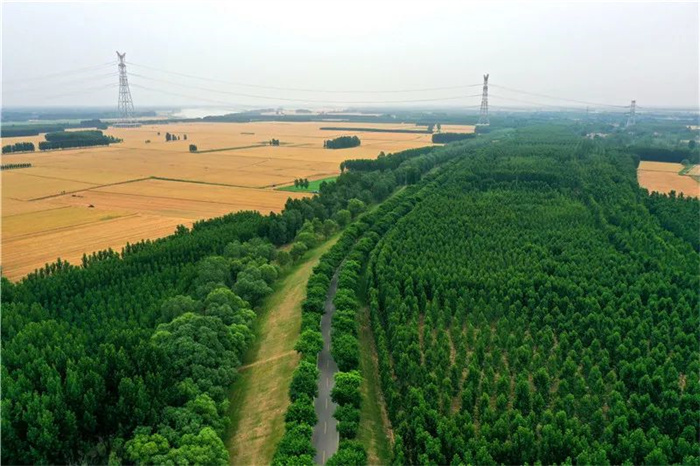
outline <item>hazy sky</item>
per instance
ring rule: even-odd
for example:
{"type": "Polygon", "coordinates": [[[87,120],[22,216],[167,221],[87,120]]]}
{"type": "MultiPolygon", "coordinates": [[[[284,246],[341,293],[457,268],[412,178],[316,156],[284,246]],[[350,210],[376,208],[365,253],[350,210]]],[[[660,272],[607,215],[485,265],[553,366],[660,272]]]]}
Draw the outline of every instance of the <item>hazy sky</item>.
{"type": "Polygon", "coordinates": [[[624,105],[636,98],[639,106],[698,107],[699,65],[698,3],[544,3],[401,1],[248,2],[2,3],[2,106],[69,105],[116,105],[118,84],[115,49],[126,52],[134,105],[241,105],[309,107],[332,101],[335,107],[348,106],[342,102],[404,101],[445,98],[425,105],[475,106],[479,104],[480,87],[397,93],[329,93],[316,90],[371,91],[435,88],[479,84],[484,73],[491,73],[491,105],[506,107],[525,105],[523,101],[562,106],[565,102],[505,90],[498,86],[578,100],[624,105]],[[315,90],[308,92],[238,86],[233,83],[315,90]],[[205,77],[216,81],[206,81],[156,70],[205,77]]]}

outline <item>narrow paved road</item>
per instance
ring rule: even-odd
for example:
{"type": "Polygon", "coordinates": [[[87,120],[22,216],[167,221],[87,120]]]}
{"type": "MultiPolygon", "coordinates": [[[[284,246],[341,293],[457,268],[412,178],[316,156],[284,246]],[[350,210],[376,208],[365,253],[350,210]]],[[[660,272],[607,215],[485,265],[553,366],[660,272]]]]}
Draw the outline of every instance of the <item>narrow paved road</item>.
{"type": "Polygon", "coordinates": [[[330,394],[334,384],[333,376],[339,370],[330,352],[331,344],[331,321],[335,308],[333,301],[337,290],[338,280],[337,270],[331,281],[325,305],[325,312],[321,321],[321,329],[324,341],[324,345],[318,359],[318,366],[320,373],[318,384],[319,394],[315,401],[315,407],[318,418],[318,422],[314,429],[312,440],[313,444],[317,451],[315,459],[316,464],[322,465],[338,450],[339,435],[336,429],[337,422],[333,416],[336,406],[331,400],[330,394]]]}

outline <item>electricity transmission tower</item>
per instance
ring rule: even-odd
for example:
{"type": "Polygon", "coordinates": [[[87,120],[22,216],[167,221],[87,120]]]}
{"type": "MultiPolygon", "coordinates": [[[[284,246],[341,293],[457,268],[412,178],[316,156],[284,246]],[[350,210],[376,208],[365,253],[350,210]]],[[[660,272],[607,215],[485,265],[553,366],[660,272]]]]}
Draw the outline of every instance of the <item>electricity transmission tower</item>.
{"type": "Polygon", "coordinates": [[[117,50],[117,54],[119,61],[118,67],[119,69],[119,90],[118,103],[119,123],[114,126],[123,127],[133,127],[140,126],[134,119],[134,108],[128,82],[125,60],[125,53],[120,54],[117,50]]]}
{"type": "Polygon", "coordinates": [[[484,76],[482,98],[480,110],[480,116],[477,125],[487,126],[489,125],[488,104],[488,82],[489,74],[485,74],[484,76]]]}
{"type": "Polygon", "coordinates": [[[628,128],[634,125],[635,125],[636,109],[636,100],[632,100],[631,103],[630,107],[630,111],[627,122],[626,127],[628,128]]]}

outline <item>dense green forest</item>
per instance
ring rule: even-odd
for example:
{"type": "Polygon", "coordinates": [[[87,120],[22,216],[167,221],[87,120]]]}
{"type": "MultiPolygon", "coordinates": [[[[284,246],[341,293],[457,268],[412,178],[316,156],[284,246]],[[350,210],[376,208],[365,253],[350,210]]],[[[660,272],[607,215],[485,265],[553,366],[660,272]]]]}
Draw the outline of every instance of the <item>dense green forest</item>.
{"type": "MultiPolygon", "coordinates": [[[[69,128],[88,128],[107,129],[107,124],[98,119],[92,119],[90,120],[83,120],[77,123],[17,123],[3,124],[0,130],[0,137],[4,138],[9,137],[32,136],[50,132],[64,131],[69,128]]],[[[47,118],[52,119],[62,118],[61,117],[52,115],[47,118]]],[[[7,116],[3,111],[3,119],[7,116]]],[[[8,112],[9,115],[15,112],[8,112]]]]}
{"type": "Polygon", "coordinates": [[[476,133],[432,133],[432,143],[448,143],[453,142],[470,139],[476,137],[476,133]]]}
{"type": "Polygon", "coordinates": [[[649,194],[637,186],[635,157],[608,144],[583,141],[572,132],[551,128],[526,128],[495,144],[466,153],[422,190],[422,201],[384,236],[369,261],[370,307],[385,398],[395,434],[395,464],[547,464],[572,462],[588,464],[697,464],[700,460],[697,428],[700,416],[698,297],[697,201],[649,194]]]}
{"type": "Polygon", "coordinates": [[[311,438],[320,319],[330,278],[340,266],[341,278],[333,323],[332,350],[341,370],[336,379],[342,447],[328,464],[365,464],[366,449],[354,439],[358,417],[357,323],[352,319],[362,305],[369,304],[384,396],[395,437],[395,464],[588,463],[698,464],[700,407],[698,336],[698,199],[648,193],[637,186],[635,170],[639,155],[617,140],[586,141],[575,124],[493,130],[468,141],[344,162],[336,182],[322,184],[316,197],[288,200],[281,214],[235,213],[180,228],[171,236],[85,256],[80,267],[58,260],[15,284],[2,280],[2,461],[11,464],[55,463],[138,463],[226,464],[229,456],[221,439],[228,425],[228,391],[251,337],[256,308],[290,260],[296,260],[339,227],[346,229],[309,279],[298,348],[302,358],[292,380],[286,433],[273,460],[278,464],[308,464],[314,455],[311,438]],[[361,303],[357,285],[367,282],[368,303],[361,303]],[[288,253],[276,247],[292,243],[288,253]]]}
{"type": "MultiPolygon", "coordinates": [[[[229,459],[221,437],[228,423],[226,394],[250,337],[251,312],[269,290],[275,275],[291,259],[300,259],[309,247],[362,213],[367,205],[384,201],[405,179],[398,170],[380,170],[378,165],[372,170],[348,172],[320,187],[320,194],[306,199],[289,199],[282,213],[265,216],[252,212],[242,212],[195,223],[191,230],[182,226],[170,237],[128,245],[120,252],[108,250],[84,256],[80,267],[59,260],[40,269],[16,284],[2,280],[2,444],[2,462],[14,464],[51,463],[55,464],[125,462],[223,464],[229,459]],[[291,250],[276,253],[274,247],[292,242],[291,250]]],[[[427,172],[435,163],[427,160],[420,166],[427,172]]],[[[418,163],[421,152],[404,163],[418,163]]]]}

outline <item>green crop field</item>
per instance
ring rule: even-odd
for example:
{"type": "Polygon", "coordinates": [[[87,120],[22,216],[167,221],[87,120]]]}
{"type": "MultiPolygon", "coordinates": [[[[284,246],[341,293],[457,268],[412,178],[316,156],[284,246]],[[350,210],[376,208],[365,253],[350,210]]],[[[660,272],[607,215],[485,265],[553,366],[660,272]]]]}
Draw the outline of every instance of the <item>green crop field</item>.
{"type": "Polygon", "coordinates": [[[337,176],[330,177],[312,181],[310,181],[308,187],[296,187],[293,185],[277,188],[277,189],[282,191],[299,192],[314,192],[319,191],[320,187],[323,182],[327,182],[327,183],[335,181],[337,176]]]}

